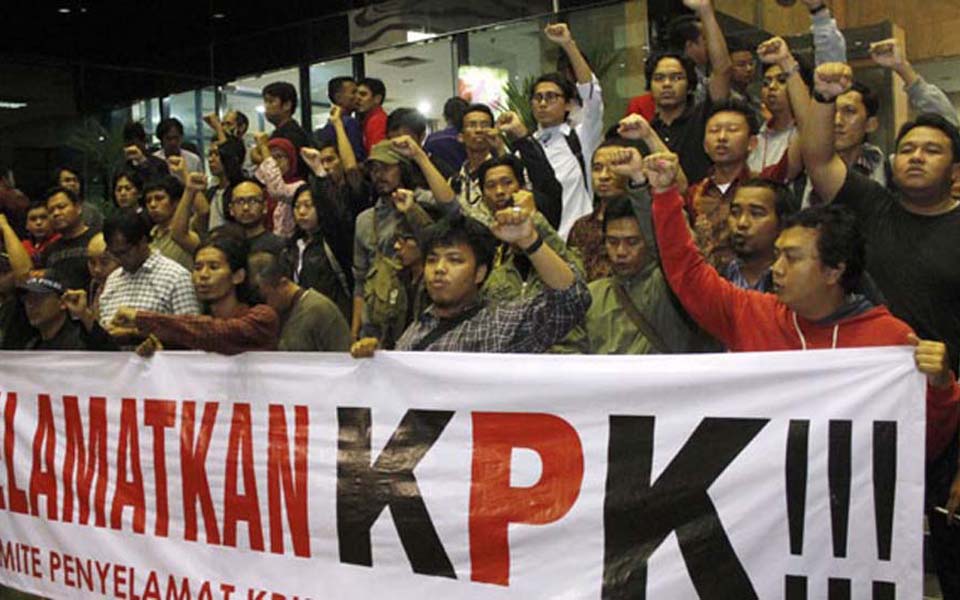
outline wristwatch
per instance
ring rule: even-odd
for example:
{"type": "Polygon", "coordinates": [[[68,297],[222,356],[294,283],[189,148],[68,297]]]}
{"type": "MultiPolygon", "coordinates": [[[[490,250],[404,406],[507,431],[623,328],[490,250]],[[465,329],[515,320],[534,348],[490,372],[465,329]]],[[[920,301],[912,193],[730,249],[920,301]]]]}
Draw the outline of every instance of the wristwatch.
{"type": "Polygon", "coordinates": [[[537,237],[535,241],[526,248],[522,249],[523,253],[529,256],[538,251],[544,243],[543,237],[537,231],[537,237]]]}
{"type": "Polygon", "coordinates": [[[812,95],[813,98],[816,102],[824,104],[834,104],[836,101],[836,97],[828,99],[820,93],[815,90],[812,95]]]}

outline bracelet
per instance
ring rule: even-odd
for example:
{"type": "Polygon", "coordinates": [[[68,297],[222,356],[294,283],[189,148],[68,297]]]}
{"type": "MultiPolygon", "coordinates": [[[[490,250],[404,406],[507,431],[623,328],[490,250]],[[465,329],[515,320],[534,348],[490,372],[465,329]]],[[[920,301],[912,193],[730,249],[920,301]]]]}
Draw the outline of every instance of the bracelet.
{"type": "Polygon", "coordinates": [[[544,243],[543,237],[537,232],[537,240],[527,247],[522,249],[523,253],[529,256],[533,254],[539,250],[544,243]]]}
{"type": "Polygon", "coordinates": [[[833,104],[836,102],[836,98],[829,99],[824,96],[815,90],[812,95],[813,98],[816,102],[824,104],[833,104]]]}
{"type": "Polygon", "coordinates": [[[800,72],[800,65],[798,61],[794,60],[793,65],[788,69],[782,71],[783,74],[788,78],[795,74],[800,72]]]}
{"type": "Polygon", "coordinates": [[[638,190],[646,188],[649,186],[649,181],[645,179],[641,182],[637,182],[632,179],[628,179],[627,186],[629,190],[638,190]]]}

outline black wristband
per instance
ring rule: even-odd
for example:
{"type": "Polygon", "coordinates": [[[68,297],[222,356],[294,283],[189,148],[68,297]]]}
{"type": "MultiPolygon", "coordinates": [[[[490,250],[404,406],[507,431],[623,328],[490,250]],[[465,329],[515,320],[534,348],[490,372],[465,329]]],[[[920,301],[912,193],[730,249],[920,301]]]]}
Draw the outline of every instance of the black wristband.
{"type": "Polygon", "coordinates": [[[816,102],[824,104],[833,104],[836,102],[836,98],[829,99],[824,96],[815,90],[812,95],[813,98],[816,102]]]}
{"type": "Polygon", "coordinates": [[[526,248],[522,249],[523,253],[529,256],[538,251],[544,243],[543,237],[537,231],[537,238],[535,242],[534,242],[526,248]]]}
{"type": "Polygon", "coordinates": [[[828,8],[825,2],[824,4],[822,4],[818,7],[811,9],[810,10],[810,15],[814,15],[828,8]]]}

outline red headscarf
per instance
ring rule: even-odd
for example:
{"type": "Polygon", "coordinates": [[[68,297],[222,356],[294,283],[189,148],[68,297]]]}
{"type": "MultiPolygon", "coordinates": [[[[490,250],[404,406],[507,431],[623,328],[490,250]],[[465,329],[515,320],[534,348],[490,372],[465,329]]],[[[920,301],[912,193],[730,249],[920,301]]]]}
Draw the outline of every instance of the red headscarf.
{"type": "Polygon", "coordinates": [[[285,183],[292,183],[301,179],[298,175],[297,151],[293,143],[289,139],[278,137],[269,140],[268,147],[272,149],[277,148],[283,151],[286,155],[289,167],[287,173],[283,173],[283,179],[285,183]]]}

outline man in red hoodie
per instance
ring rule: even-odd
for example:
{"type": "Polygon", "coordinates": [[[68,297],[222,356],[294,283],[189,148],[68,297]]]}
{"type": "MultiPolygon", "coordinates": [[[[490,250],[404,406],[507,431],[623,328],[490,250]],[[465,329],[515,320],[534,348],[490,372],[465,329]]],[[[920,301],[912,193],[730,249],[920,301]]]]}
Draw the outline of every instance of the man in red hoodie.
{"type": "Polygon", "coordinates": [[[852,293],[861,277],[865,260],[864,242],[852,215],[841,208],[824,207],[805,210],[788,218],[776,243],[777,260],[772,267],[775,295],[743,290],[724,280],[701,256],[691,237],[683,211],[683,201],[674,184],[678,167],[677,156],[668,152],[647,156],[643,167],[654,193],[653,216],[663,269],[671,288],[692,318],[707,332],[733,351],[763,351],[899,345],[913,345],[918,369],[927,376],[927,460],[938,457],[950,443],[957,426],[960,389],[951,370],[945,344],[919,339],[907,324],[891,315],[888,310],[852,293]]]}

